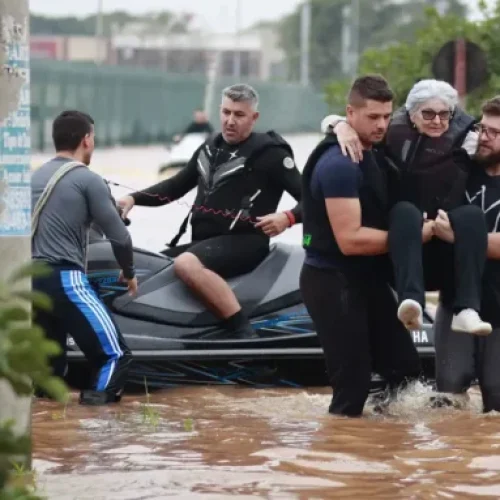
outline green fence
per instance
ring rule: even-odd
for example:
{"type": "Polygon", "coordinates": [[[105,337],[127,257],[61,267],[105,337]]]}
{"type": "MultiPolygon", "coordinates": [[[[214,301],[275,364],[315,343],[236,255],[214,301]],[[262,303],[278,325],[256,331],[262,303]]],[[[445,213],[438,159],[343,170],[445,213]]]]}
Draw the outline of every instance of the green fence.
{"type": "MultiPolygon", "coordinates": [[[[202,76],[173,75],[147,69],[111,66],[38,60],[31,60],[32,123],[32,145],[35,150],[42,150],[51,147],[51,127],[53,118],[64,109],[78,109],[90,113],[96,121],[96,133],[99,145],[132,144],[144,144],[162,141],[183,129],[191,120],[193,109],[204,105],[207,80],[202,76]]],[[[281,133],[317,131],[321,119],[327,111],[327,107],[321,96],[296,84],[250,82],[258,91],[261,98],[261,117],[258,121],[260,130],[274,129],[281,133]]],[[[236,82],[227,80],[217,82],[210,112],[212,118],[216,123],[222,87],[236,82]]]]}

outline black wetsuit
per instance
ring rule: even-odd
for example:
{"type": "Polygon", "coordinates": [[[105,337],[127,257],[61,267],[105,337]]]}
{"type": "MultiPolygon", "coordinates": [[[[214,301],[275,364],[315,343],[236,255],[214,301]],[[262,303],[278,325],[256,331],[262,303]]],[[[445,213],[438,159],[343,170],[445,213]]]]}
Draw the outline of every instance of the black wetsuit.
{"type": "MultiPolygon", "coordinates": [[[[492,333],[485,337],[477,337],[469,334],[451,331],[452,305],[452,297],[443,296],[444,305],[439,305],[435,326],[436,360],[436,384],[439,392],[461,393],[466,391],[474,379],[478,377],[483,398],[484,411],[500,411],[500,261],[491,259],[487,261],[483,280],[482,297],[480,313],[482,319],[491,323],[493,328],[492,333]]],[[[500,229],[500,176],[489,176],[481,169],[472,169],[467,188],[467,193],[470,203],[484,210],[489,233],[497,233],[500,229]]]]}
{"type": "Polygon", "coordinates": [[[300,203],[292,209],[296,222],[301,222],[301,176],[293,160],[293,153],[289,145],[277,134],[252,133],[246,141],[237,145],[228,145],[220,134],[206,142],[196,152],[183,170],[174,176],[143,191],[132,194],[138,206],[160,206],[180,198],[198,185],[197,195],[192,212],[192,242],[166,251],[169,256],[176,256],[187,250],[195,254],[206,267],[226,279],[252,271],[269,253],[269,238],[259,229],[254,227],[256,217],[275,213],[285,190],[300,203]],[[249,199],[260,189],[260,194],[253,200],[253,206],[248,206],[249,199]],[[233,222],[242,208],[243,212],[232,228],[233,222]]]}

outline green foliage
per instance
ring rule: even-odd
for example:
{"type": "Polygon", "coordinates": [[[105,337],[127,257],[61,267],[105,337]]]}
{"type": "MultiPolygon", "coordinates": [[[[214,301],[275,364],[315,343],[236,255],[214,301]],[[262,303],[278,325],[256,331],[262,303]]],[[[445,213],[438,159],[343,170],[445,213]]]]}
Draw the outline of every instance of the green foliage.
{"type": "MultiPolygon", "coordinates": [[[[412,41],[417,31],[426,25],[425,6],[429,6],[429,0],[360,0],[359,33],[359,48],[361,52],[370,48],[377,51],[396,40],[400,42],[412,41]]],[[[311,81],[318,87],[323,86],[330,80],[342,78],[342,32],[345,27],[343,8],[352,4],[351,0],[311,0],[311,38],[310,67],[311,81]]],[[[294,13],[283,19],[280,26],[281,44],[286,54],[290,79],[298,79],[300,68],[300,6],[294,13]]],[[[465,15],[465,7],[461,0],[446,0],[446,12],[461,16],[465,15]]]]}
{"type": "MultiPolygon", "coordinates": [[[[63,381],[52,376],[48,361],[49,357],[60,353],[60,348],[55,342],[47,340],[42,329],[35,324],[31,324],[32,318],[31,307],[42,310],[50,310],[51,302],[47,297],[39,293],[26,291],[25,283],[27,279],[46,275],[50,272],[47,267],[39,263],[30,263],[13,273],[4,283],[0,283],[0,379],[5,379],[19,396],[31,396],[34,384],[43,389],[57,400],[63,402],[67,400],[67,390],[63,381]]],[[[11,456],[25,456],[30,453],[31,445],[30,436],[17,436],[12,429],[13,421],[0,422],[0,500],[37,499],[27,486],[12,486],[13,469],[11,456]]]]}
{"type": "Polygon", "coordinates": [[[30,491],[29,487],[22,485],[24,486],[17,486],[5,491],[0,491],[0,500],[42,500],[42,498],[35,493],[30,491]]]}
{"type": "Polygon", "coordinates": [[[45,296],[36,292],[24,290],[19,284],[24,280],[33,276],[42,276],[49,272],[41,263],[31,263],[13,274],[5,284],[0,284],[0,348],[0,377],[7,380],[18,394],[26,396],[31,394],[33,389],[33,383],[58,398],[64,398],[65,392],[65,386],[58,378],[50,376],[50,368],[47,362],[49,356],[60,354],[60,348],[57,343],[46,340],[43,330],[37,325],[30,325],[31,315],[29,308],[30,304],[38,309],[49,310],[51,306],[50,300],[45,296]]]}
{"type": "MultiPolygon", "coordinates": [[[[36,35],[46,35],[75,36],[82,35],[91,36],[95,35],[96,29],[96,14],[80,18],[74,16],[62,17],[50,17],[41,15],[31,14],[30,19],[30,26],[31,34],[36,35]]],[[[141,22],[146,25],[148,31],[156,31],[160,33],[169,24],[172,14],[166,11],[141,15],[133,15],[125,11],[117,11],[103,14],[103,32],[106,37],[112,34],[113,27],[121,28],[127,24],[141,22]]],[[[188,19],[180,21],[171,27],[172,32],[183,33],[188,31],[188,19]]]]}
{"type": "Polygon", "coordinates": [[[183,421],[183,425],[185,432],[192,432],[194,429],[194,423],[192,418],[187,418],[183,421]]]}
{"type": "MultiPolygon", "coordinates": [[[[434,8],[426,9],[426,25],[418,30],[414,41],[394,43],[383,50],[375,49],[367,49],[360,58],[359,74],[379,73],[387,78],[396,94],[396,105],[403,104],[410,89],[419,78],[433,78],[431,67],[433,59],[442,45],[446,42],[460,37],[464,37],[478,44],[485,52],[489,66],[490,76],[487,83],[467,96],[467,109],[471,113],[479,117],[481,103],[499,91],[500,85],[500,41],[496,35],[500,29],[500,9],[499,4],[489,15],[483,8],[483,12],[487,17],[481,21],[471,21],[455,14],[439,15],[434,8]]],[[[350,82],[345,80],[330,83],[326,86],[327,100],[332,110],[337,110],[344,105],[350,82]]]]}
{"type": "Polygon", "coordinates": [[[146,377],[144,377],[145,390],[146,396],[146,403],[142,404],[141,406],[143,423],[149,423],[153,428],[157,428],[160,422],[160,415],[157,409],[151,406],[150,399],[150,395],[148,389],[146,377]]]}

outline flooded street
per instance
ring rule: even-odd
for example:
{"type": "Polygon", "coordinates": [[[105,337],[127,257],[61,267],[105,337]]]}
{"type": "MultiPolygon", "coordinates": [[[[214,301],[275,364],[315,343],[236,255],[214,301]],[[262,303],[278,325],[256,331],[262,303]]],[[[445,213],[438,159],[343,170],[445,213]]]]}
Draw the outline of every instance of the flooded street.
{"type": "Polygon", "coordinates": [[[478,394],[474,391],[466,410],[427,410],[430,389],[418,387],[410,391],[384,416],[375,415],[369,405],[363,419],[334,418],[325,413],[330,397],[326,389],[305,391],[301,389],[269,390],[206,387],[173,389],[152,395],[148,404],[145,396],[127,396],[119,406],[103,408],[80,407],[75,400],[65,409],[56,403],[38,402],[34,409],[34,452],[39,488],[49,499],[68,500],[155,499],[178,498],[187,499],[259,498],[266,499],[394,498],[498,498],[500,494],[500,435],[497,416],[480,416],[478,394]]]}
{"type": "MultiPolygon", "coordinates": [[[[466,408],[460,409],[429,409],[430,388],[419,385],[411,388],[382,416],[373,412],[373,405],[369,405],[362,419],[335,418],[327,414],[331,394],[328,388],[257,389],[233,386],[180,387],[154,392],[150,396],[127,394],[119,405],[104,407],[80,407],[77,392],[66,407],[53,402],[37,401],[33,406],[34,463],[39,493],[52,500],[226,499],[293,499],[366,498],[451,499],[500,497],[500,421],[498,415],[482,416],[479,392],[472,388],[466,408]]],[[[134,189],[146,187],[157,180],[157,168],[169,154],[163,147],[119,148],[96,152],[92,167],[109,180],[134,189]]],[[[193,199],[191,192],[184,200],[161,208],[135,208],[132,212],[130,229],[135,245],[158,251],[175,235],[193,199]]],[[[290,138],[300,169],[319,136],[296,136],[290,138]]],[[[278,239],[299,244],[303,228],[297,226],[281,235],[278,239]]],[[[49,153],[32,155],[34,167],[50,157],[49,153]]],[[[287,194],[279,208],[291,208],[295,202],[287,194]]],[[[127,188],[114,186],[112,190],[117,197],[127,193],[127,188]]],[[[189,241],[189,231],[181,241],[189,241]]]]}

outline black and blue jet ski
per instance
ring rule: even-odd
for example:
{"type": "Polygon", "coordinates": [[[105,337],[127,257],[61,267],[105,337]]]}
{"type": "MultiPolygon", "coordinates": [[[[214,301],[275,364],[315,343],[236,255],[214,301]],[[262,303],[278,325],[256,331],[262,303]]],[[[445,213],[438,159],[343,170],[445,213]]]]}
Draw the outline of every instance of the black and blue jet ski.
{"type": "MultiPolygon", "coordinates": [[[[259,335],[259,339],[239,340],[230,338],[220,325],[219,320],[198,301],[174,274],[173,259],[163,254],[136,248],[134,257],[139,285],[138,295],[132,298],[128,295],[126,286],[118,281],[120,271],[113,254],[110,243],[94,231],[89,248],[88,261],[88,277],[112,313],[132,350],[135,362],[132,375],[140,384],[146,377],[148,385],[167,386],[186,384],[230,384],[299,386],[304,385],[326,385],[327,381],[322,352],[312,322],[302,301],[299,285],[299,276],[304,256],[303,247],[282,243],[273,243],[268,257],[252,272],[228,281],[259,335]]],[[[427,313],[423,330],[410,332],[422,357],[432,359],[434,355],[432,319],[427,313]]],[[[85,359],[70,338],[68,344],[70,365],[85,359]]]]}

